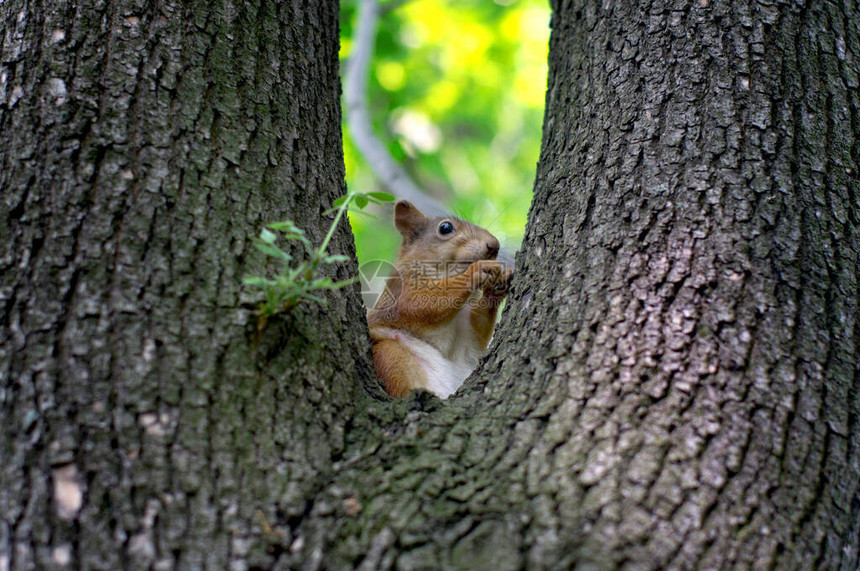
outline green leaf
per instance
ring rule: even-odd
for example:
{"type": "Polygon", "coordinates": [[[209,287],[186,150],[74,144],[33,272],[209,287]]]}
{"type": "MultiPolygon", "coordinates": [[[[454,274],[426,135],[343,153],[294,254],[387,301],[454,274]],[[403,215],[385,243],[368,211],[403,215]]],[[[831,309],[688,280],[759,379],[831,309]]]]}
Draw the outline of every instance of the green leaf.
{"type": "Polygon", "coordinates": [[[398,200],[394,195],[384,192],[376,191],[367,193],[368,196],[382,202],[392,202],[398,200]]]}
{"type": "Polygon", "coordinates": [[[308,250],[312,250],[313,248],[312,244],[308,238],[303,234],[286,234],[284,237],[289,240],[299,240],[305,245],[308,250]]]}
{"type": "Polygon", "coordinates": [[[261,230],[259,238],[261,241],[267,244],[273,244],[277,236],[272,232],[265,228],[261,230]]]}
{"type": "Polygon", "coordinates": [[[355,277],[337,282],[332,283],[332,289],[335,289],[343,287],[347,285],[349,285],[358,281],[358,277],[355,277]]]}
{"type": "Polygon", "coordinates": [[[323,212],[323,215],[328,215],[338,211],[342,208],[348,208],[349,204],[355,197],[355,193],[347,193],[349,194],[340,197],[334,201],[332,207],[323,212]]]}
{"type": "Polygon", "coordinates": [[[287,284],[289,283],[293,283],[299,280],[301,275],[307,272],[307,262],[303,261],[297,267],[293,268],[287,268],[284,273],[279,277],[279,281],[284,279],[283,283],[287,284]],[[290,271],[286,271],[287,269],[290,271]]]}
{"type": "Polygon", "coordinates": [[[329,263],[346,262],[350,260],[350,257],[345,255],[326,255],[321,259],[325,263],[329,263]]]}
{"type": "MultiPolygon", "coordinates": [[[[257,276],[245,276],[242,281],[247,285],[260,287],[266,299],[258,308],[258,313],[261,317],[266,318],[288,310],[298,302],[305,299],[325,303],[324,299],[312,293],[316,291],[336,289],[355,282],[356,277],[336,283],[329,277],[320,275],[319,266],[324,263],[346,262],[350,260],[349,256],[337,254],[330,255],[324,250],[334,230],[334,223],[329,229],[326,237],[318,248],[314,248],[304,231],[289,220],[269,224],[261,232],[260,236],[250,238],[256,248],[268,256],[280,259],[285,262],[280,271],[273,279],[257,276]],[[291,267],[292,256],[274,244],[278,236],[272,230],[280,232],[282,237],[288,240],[301,240],[307,248],[309,257],[296,263],[295,267],[291,267]]],[[[341,218],[352,200],[362,209],[369,201],[378,202],[380,200],[363,193],[351,193],[336,200],[335,207],[325,213],[337,211],[337,221],[341,218]]]]}
{"type": "Polygon", "coordinates": [[[242,281],[245,285],[249,285],[270,286],[275,284],[276,282],[260,276],[247,275],[243,276],[242,281]]]}
{"type": "Polygon", "coordinates": [[[277,292],[273,289],[269,288],[265,290],[266,302],[269,307],[275,307],[277,304],[277,292]]]}
{"type": "Polygon", "coordinates": [[[288,220],[283,220],[285,221],[276,222],[268,224],[267,227],[274,230],[291,233],[304,235],[305,234],[304,230],[296,226],[292,221],[288,220]]]}
{"type": "Polygon", "coordinates": [[[269,256],[281,259],[288,262],[293,258],[288,253],[264,241],[254,241],[254,246],[260,251],[269,256]]]}

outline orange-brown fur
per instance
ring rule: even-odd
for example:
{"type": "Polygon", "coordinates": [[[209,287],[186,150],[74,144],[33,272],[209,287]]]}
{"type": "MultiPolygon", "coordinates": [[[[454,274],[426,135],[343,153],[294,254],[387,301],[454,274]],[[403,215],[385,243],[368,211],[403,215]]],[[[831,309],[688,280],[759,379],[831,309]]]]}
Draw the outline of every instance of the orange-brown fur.
{"type": "Polygon", "coordinates": [[[395,265],[395,271],[386,283],[386,291],[368,315],[377,374],[384,381],[387,392],[393,396],[405,396],[414,388],[433,388],[435,381],[432,371],[436,369],[461,371],[477,352],[483,351],[491,338],[498,308],[506,294],[511,273],[494,260],[499,248],[498,241],[484,229],[457,218],[428,218],[408,202],[402,201],[395,206],[395,225],[403,238],[395,265]],[[460,322],[452,324],[464,310],[469,312],[468,321],[471,331],[465,330],[460,322]],[[443,221],[453,226],[453,231],[445,235],[441,230],[443,221]],[[465,348],[457,345],[467,343],[465,348]]]}
{"type": "Polygon", "coordinates": [[[384,380],[386,391],[393,397],[404,397],[408,395],[412,388],[426,386],[426,380],[422,371],[418,370],[413,366],[412,355],[398,342],[387,339],[383,339],[373,344],[373,355],[374,365],[380,378],[384,380]]]}

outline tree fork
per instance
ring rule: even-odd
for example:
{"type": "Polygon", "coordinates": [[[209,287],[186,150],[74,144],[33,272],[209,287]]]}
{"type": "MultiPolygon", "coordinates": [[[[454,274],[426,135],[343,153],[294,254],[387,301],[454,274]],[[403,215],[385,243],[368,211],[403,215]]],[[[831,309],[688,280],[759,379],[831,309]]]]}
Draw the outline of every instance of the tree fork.
{"type": "MultiPolygon", "coordinates": [[[[0,156],[1,380],[0,560],[17,569],[67,564],[74,567],[495,568],[631,567],[857,568],[860,531],[858,261],[858,97],[859,17],[850,6],[729,3],[555,3],[543,149],[529,222],[509,304],[484,364],[458,395],[444,403],[423,393],[394,403],[383,398],[373,380],[363,312],[353,288],[329,293],[327,307],[305,305],[270,327],[255,346],[253,318],[239,289],[241,274],[261,263],[246,240],[265,222],[290,217],[318,242],[329,222],[319,216],[344,191],[338,102],[336,5],[320,2],[140,6],[122,2],[52,8],[8,1],[0,6],[5,33],[0,50],[0,156]]],[[[353,252],[345,226],[334,239],[332,251],[353,252]]]]}

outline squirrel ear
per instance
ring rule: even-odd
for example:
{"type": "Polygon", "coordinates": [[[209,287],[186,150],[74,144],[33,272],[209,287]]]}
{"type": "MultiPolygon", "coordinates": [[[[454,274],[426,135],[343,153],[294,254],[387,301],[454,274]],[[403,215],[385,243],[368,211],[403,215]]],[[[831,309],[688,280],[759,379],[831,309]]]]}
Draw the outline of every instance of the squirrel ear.
{"type": "Polygon", "coordinates": [[[410,241],[419,235],[425,224],[427,217],[408,201],[402,200],[396,203],[395,208],[395,227],[405,240],[410,241]]]}

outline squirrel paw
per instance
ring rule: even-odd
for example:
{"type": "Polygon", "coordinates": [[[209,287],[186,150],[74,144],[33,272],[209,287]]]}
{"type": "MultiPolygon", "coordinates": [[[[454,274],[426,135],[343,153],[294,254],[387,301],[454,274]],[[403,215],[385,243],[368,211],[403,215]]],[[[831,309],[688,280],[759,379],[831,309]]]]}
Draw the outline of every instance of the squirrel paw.
{"type": "Polygon", "coordinates": [[[508,291],[513,273],[511,268],[501,270],[493,281],[485,285],[484,290],[487,294],[499,297],[504,297],[508,291]]]}
{"type": "Polygon", "coordinates": [[[502,267],[500,263],[494,260],[480,260],[473,263],[471,267],[473,279],[473,289],[484,289],[491,288],[497,282],[502,271],[502,267]]]}

